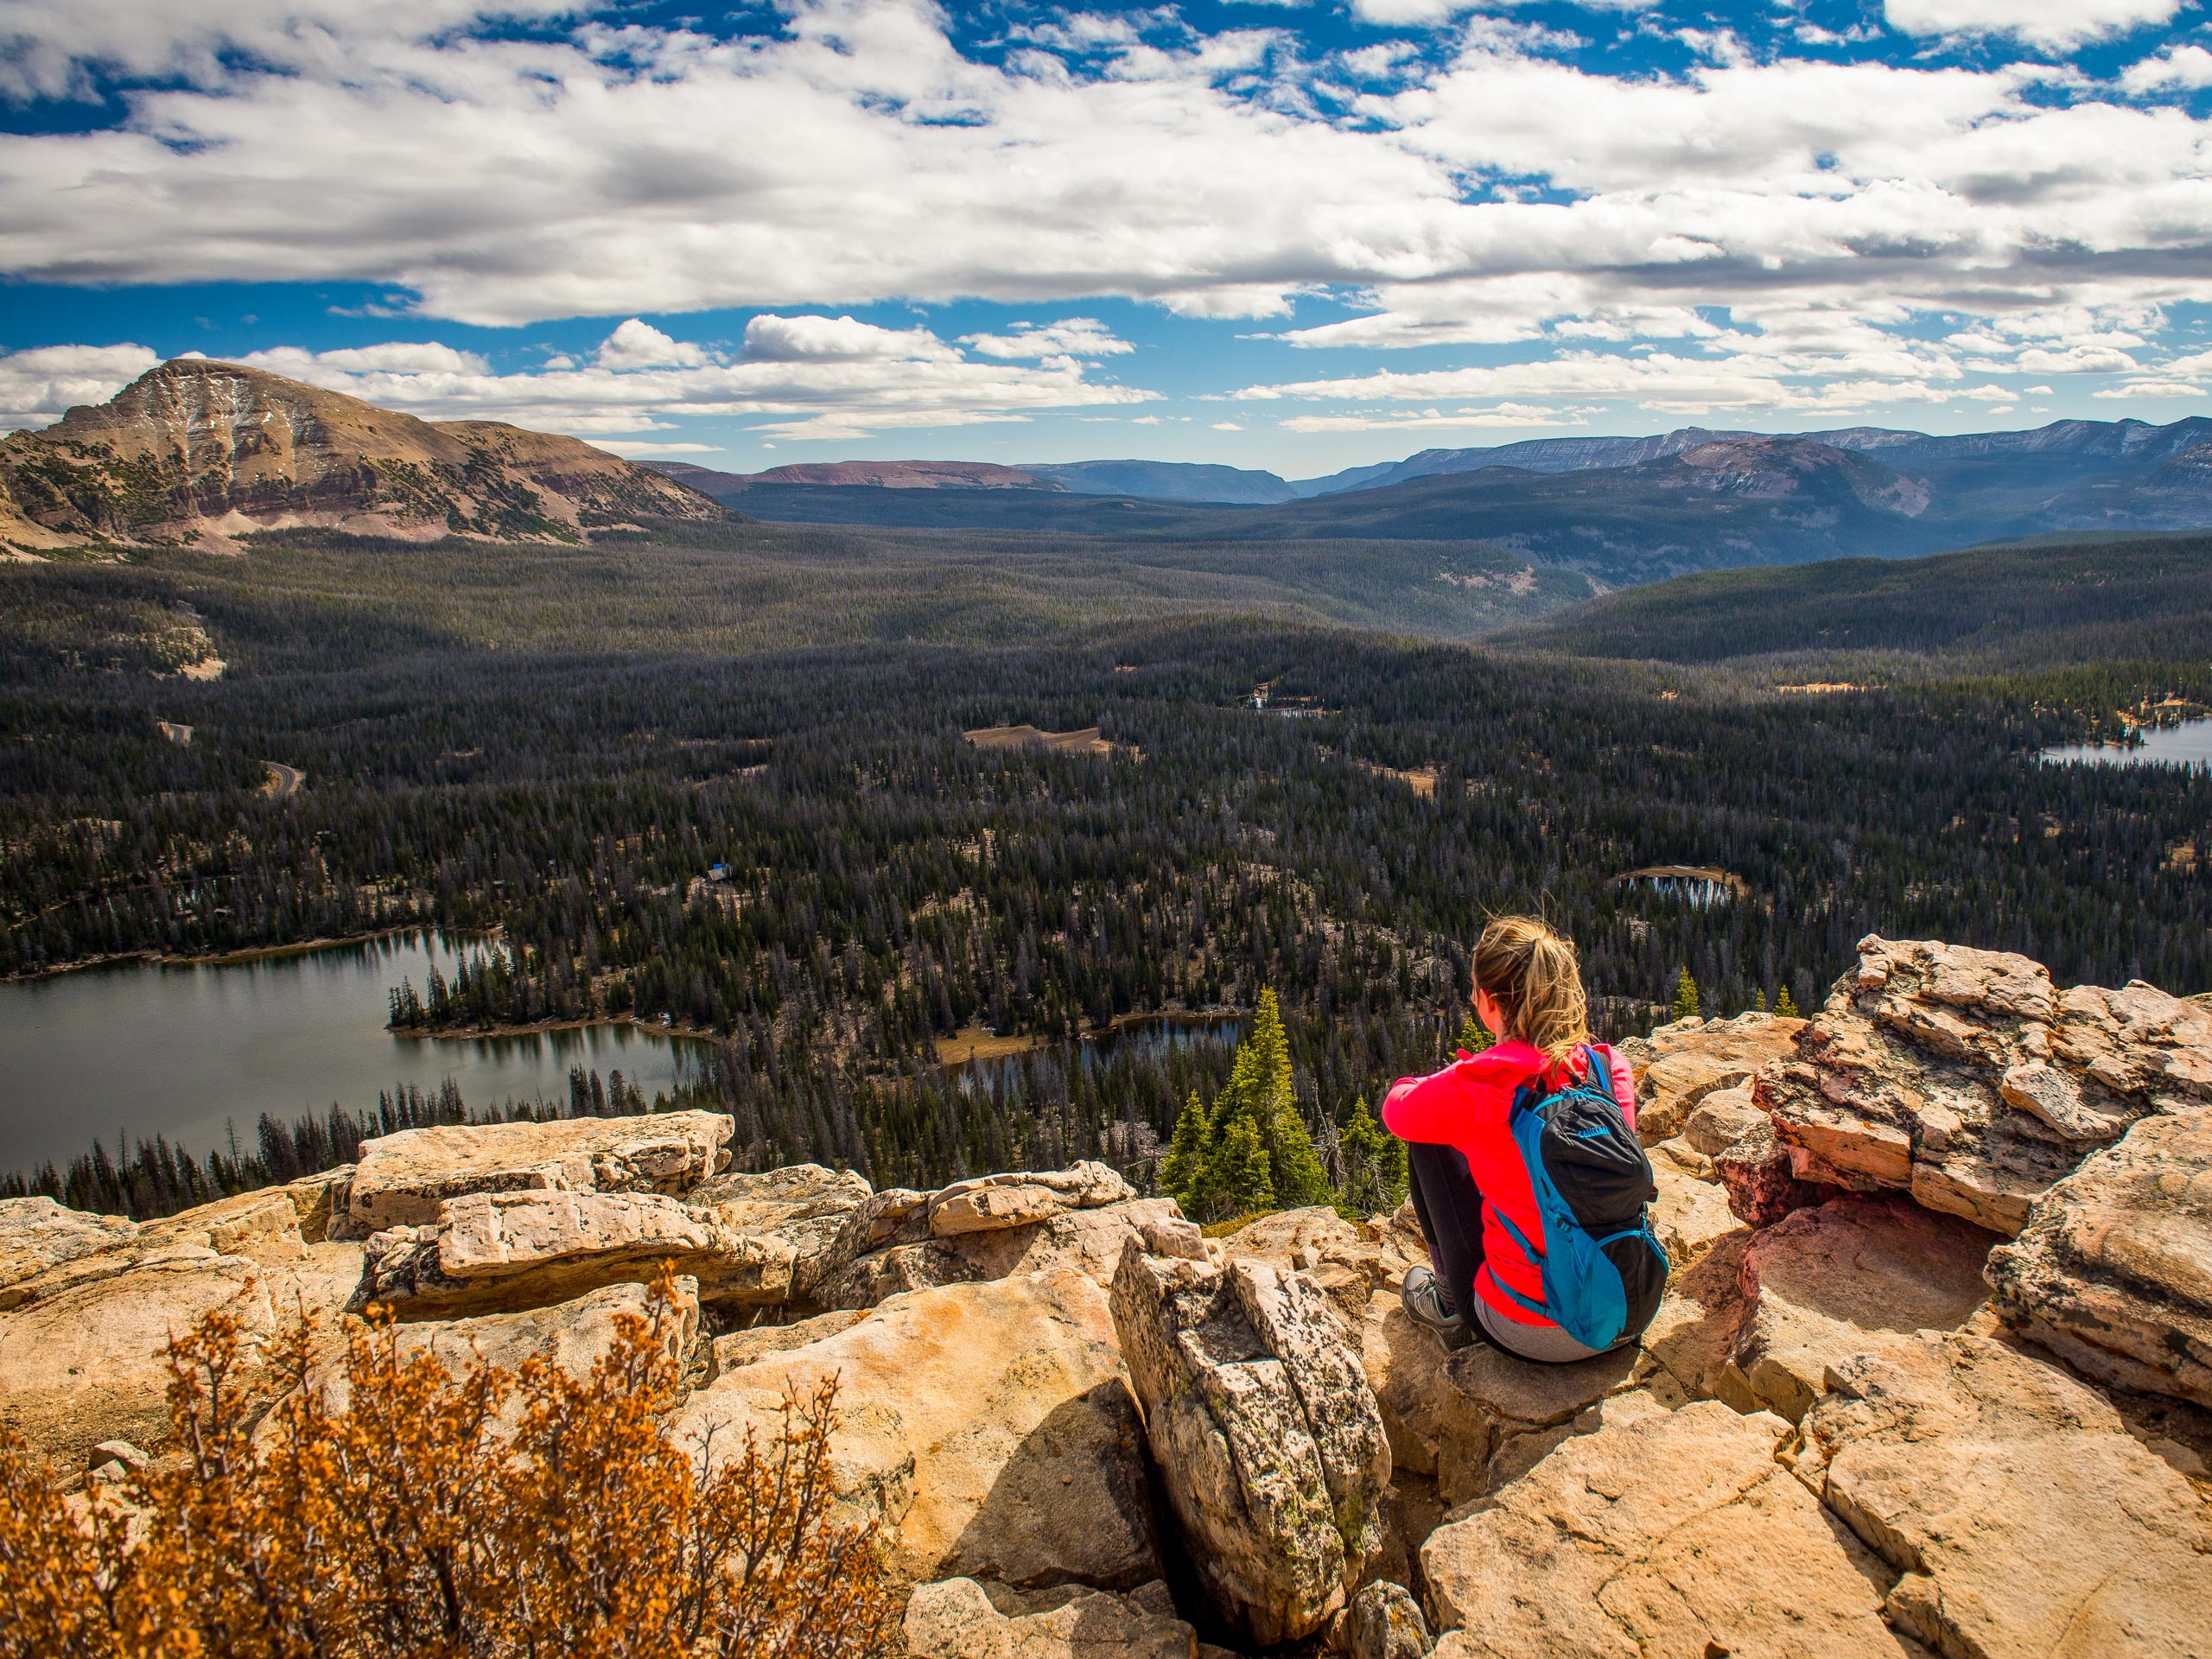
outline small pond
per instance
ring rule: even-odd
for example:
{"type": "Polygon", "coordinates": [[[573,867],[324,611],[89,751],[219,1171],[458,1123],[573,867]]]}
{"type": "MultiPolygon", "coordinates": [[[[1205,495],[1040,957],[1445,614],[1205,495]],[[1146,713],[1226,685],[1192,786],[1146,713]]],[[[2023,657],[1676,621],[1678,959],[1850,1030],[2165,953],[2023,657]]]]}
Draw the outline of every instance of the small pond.
{"type": "Polygon", "coordinates": [[[963,1093],[988,1095],[1019,1086],[1026,1066],[1051,1065],[1092,1073],[1123,1059],[1141,1063],[1160,1060],[1179,1049],[1202,1046],[1231,1048],[1243,1035],[1243,1023],[1234,1017],[1160,1017],[1129,1020],[1112,1030],[1070,1044],[1046,1045],[1021,1052],[958,1062],[950,1068],[963,1093]]]}
{"type": "Polygon", "coordinates": [[[2144,730],[2140,744],[2126,745],[2085,743],[2059,746],[2042,751],[2039,759],[2050,763],[2082,762],[2118,766],[2171,766],[2198,770],[2212,770],[2212,718],[2197,718],[2144,730]]]}
{"type": "Polygon", "coordinates": [[[385,1029],[389,991],[406,977],[421,989],[433,964],[450,978],[467,939],[413,932],[307,951],[210,964],[121,963],[0,986],[0,1170],[27,1169],[49,1159],[62,1166],[98,1138],[113,1150],[121,1134],[135,1141],[160,1134],[199,1155],[224,1145],[230,1123],[246,1147],[264,1111],[284,1121],[337,1104],[354,1112],[375,1106],[378,1092],[412,1084],[431,1092],[450,1077],[472,1109],[512,1101],[566,1100],[570,1066],[622,1074],[647,1096],[672,1089],[702,1052],[696,1042],[623,1024],[510,1037],[427,1039],[396,1036],[385,1029]]]}

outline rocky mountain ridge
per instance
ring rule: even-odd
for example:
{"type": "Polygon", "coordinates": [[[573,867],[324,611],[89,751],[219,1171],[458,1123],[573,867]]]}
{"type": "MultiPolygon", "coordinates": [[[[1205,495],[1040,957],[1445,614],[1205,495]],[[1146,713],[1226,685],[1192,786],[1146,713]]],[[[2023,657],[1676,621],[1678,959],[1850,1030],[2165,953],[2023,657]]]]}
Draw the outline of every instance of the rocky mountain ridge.
{"type": "Polygon", "coordinates": [[[104,405],[74,407],[54,427],[0,439],[0,545],[32,554],[62,547],[188,543],[218,549],[251,531],[312,527],[415,541],[454,535],[499,541],[569,542],[645,517],[721,520],[728,514],[715,502],[673,480],[573,438],[482,421],[431,423],[255,369],[201,359],[177,359],[149,371],[104,405]]]}
{"type": "Polygon", "coordinates": [[[164,1322],[216,1306],[270,1331],[289,1306],[393,1306],[410,1347],[458,1367],[473,1351],[586,1369],[660,1261],[675,1259],[696,1384],[666,1433],[686,1454],[774,1423],[780,1400],[835,1375],[844,1414],[830,1452],[842,1501],[880,1522],[885,1561],[907,1595],[903,1646],[918,1659],[1224,1659],[1257,1653],[1450,1659],[2056,1654],[2202,1659],[2212,1631],[2212,1007],[2142,985],[2060,990],[2026,957],[1872,937],[1813,1020],[1682,1020],[1626,1045],[1661,1193],[1652,1217],[1675,1274],[1642,1343],[1573,1366],[1534,1367],[1481,1344],[1449,1355],[1399,1308],[1395,1288],[1423,1249],[1409,1210],[1351,1221],[1322,1208],[1269,1215],[1214,1239],[1098,1162],[878,1193],[849,1171],[728,1169],[734,1123],[712,1113],[407,1131],[365,1144],[359,1165],[139,1227],[26,1199],[0,1205],[0,1416],[72,1463],[148,1455],[113,1442],[156,1432],[164,1322]]]}

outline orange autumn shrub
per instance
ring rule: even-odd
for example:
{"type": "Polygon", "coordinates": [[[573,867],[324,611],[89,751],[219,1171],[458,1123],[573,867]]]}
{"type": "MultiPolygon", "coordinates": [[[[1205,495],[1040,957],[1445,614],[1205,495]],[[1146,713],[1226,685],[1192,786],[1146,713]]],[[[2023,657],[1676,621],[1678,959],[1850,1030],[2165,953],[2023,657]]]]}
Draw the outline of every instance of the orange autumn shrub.
{"type": "Polygon", "coordinates": [[[18,1440],[0,1439],[0,1581],[11,1605],[0,1618],[0,1659],[839,1659],[887,1651],[896,1608],[868,1526],[839,1516],[827,1466],[835,1387],[787,1400],[778,1433],[709,1452],[702,1472],[662,1433],[679,1391],[666,1275],[645,1316],[624,1316],[611,1351],[581,1380],[540,1357],[511,1373],[479,1362],[456,1378],[428,1354],[405,1357],[389,1319],[348,1329],[339,1388],[309,1377],[308,1330],[283,1342],[267,1366],[294,1385],[255,1433],[262,1403],[241,1387],[239,1325],[218,1312],[170,1344],[169,1414],[182,1455],[90,1496],[64,1498],[18,1440]]]}

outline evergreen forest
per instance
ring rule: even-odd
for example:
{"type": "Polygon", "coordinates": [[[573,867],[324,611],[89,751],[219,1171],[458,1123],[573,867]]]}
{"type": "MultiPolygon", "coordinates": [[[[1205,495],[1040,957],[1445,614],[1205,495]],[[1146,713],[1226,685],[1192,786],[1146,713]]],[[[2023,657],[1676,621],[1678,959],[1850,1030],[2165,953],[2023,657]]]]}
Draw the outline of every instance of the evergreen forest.
{"type": "MultiPolygon", "coordinates": [[[[1416,566],[1352,547],[1334,575],[1300,564],[1271,590],[1255,549],[1225,594],[1222,573],[1127,565],[1061,545],[1017,550],[781,526],[731,526],[688,539],[619,538],[579,550],[264,539],[241,558],[155,550],[125,563],[0,566],[0,973],[27,976],[133,953],[190,957],[427,925],[474,938],[462,971],[394,996],[395,1025],[454,1033],[626,1018],[711,1039],[713,1063],[681,1102],[735,1113],[747,1162],[842,1161],[887,1185],[1094,1155],[1182,1192],[1204,1141],[1208,1214],[1318,1194],[1381,1192],[1394,1180],[1371,1112],[1393,1077],[1439,1065],[1464,1022],[1467,953],[1488,914],[1535,911],[1578,940],[1600,1036],[1630,1035],[1669,1017],[1687,975],[1706,1014],[1821,1001],[1870,931],[2024,951],[2066,982],[2212,987],[2212,890],[2202,874],[2212,779],[2172,768],[2043,764],[2038,751],[2212,699],[2203,630],[2169,607],[2156,629],[2050,597],[2016,629],[1983,613],[1987,570],[1926,560],[1874,565],[1865,644],[1799,620],[1858,614],[1842,566],[1723,574],[1601,599],[1494,639],[1417,638],[1332,615],[1392,572],[1361,604],[1408,616],[1416,566]],[[1084,1064],[1079,1039],[1162,1017],[1241,1020],[1263,1042],[1179,1042],[1084,1064]],[[985,1071],[941,1063],[954,1035],[987,1033],[1015,1050],[985,1071]],[[1096,743],[978,745],[964,733],[1026,725],[1096,743]]],[[[2164,537],[2056,565],[2022,549],[2002,587],[2015,612],[2040,568],[2160,594],[2206,574],[2206,546],[2164,537]]],[[[219,1191],[348,1154],[327,1117],[306,1141],[272,1124],[242,1154],[173,1148],[219,1191]]],[[[47,1170],[11,1183],[59,1192],[69,1177],[47,1170]]]]}

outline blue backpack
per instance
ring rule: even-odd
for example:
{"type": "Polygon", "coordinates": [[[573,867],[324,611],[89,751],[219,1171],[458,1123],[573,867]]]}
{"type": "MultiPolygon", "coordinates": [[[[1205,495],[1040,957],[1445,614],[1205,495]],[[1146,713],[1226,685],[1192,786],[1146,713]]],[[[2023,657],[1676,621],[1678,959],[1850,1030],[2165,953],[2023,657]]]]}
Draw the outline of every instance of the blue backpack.
{"type": "Polygon", "coordinates": [[[1509,1124],[1528,1169],[1541,1225],[1542,1239],[1531,1242],[1501,1210],[1496,1217],[1541,1270],[1543,1300],[1532,1301],[1493,1276],[1492,1283],[1516,1303],[1551,1320],[1584,1346],[1603,1351],[1641,1333],[1655,1315],[1668,1278],[1669,1261],[1647,1218],[1646,1205],[1658,1195],[1647,1154],[1613,1099],[1605,1058],[1592,1049],[1584,1081],[1550,1093],[1535,1079],[1522,1086],[1513,1104],[1509,1124]]]}

